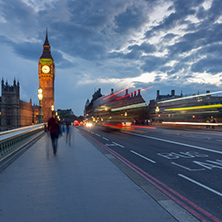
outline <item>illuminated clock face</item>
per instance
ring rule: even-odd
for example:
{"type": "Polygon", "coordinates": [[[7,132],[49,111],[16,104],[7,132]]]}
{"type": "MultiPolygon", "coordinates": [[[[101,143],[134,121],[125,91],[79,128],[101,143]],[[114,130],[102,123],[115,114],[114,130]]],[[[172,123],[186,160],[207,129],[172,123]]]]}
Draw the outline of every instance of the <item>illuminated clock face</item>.
{"type": "Polygon", "coordinates": [[[42,68],[42,72],[45,73],[49,73],[50,71],[50,67],[46,65],[45,64],[42,68]]]}

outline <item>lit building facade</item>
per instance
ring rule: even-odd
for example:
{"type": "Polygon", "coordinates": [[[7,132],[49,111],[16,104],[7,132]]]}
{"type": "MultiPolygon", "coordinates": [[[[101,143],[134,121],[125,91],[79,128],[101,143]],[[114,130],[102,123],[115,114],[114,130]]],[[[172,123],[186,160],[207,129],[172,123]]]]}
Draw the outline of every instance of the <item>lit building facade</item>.
{"type": "Polygon", "coordinates": [[[9,85],[7,81],[2,80],[1,86],[2,90],[2,95],[0,98],[0,130],[2,131],[16,128],[31,125],[37,123],[38,120],[39,108],[34,105],[32,105],[32,101],[30,98],[30,102],[21,101],[20,98],[20,84],[14,80],[13,85],[9,85]]]}
{"type": "Polygon", "coordinates": [[[47,122],[48,120],[52,115],[52,105],[54,108],[54,90],[55,70],[55,66],[53,58],[51,54],[50,45],[48,39],[48,31],[46,31],[46,36],[45,41],[43,45],[43,50],[42,54],[39,59],[38,67],[39,83],[39,87],[41,87],[43,91],[42,107],[43,121],[43,122],[47,122]]]}
{"type": "Polygon", "coordinates": [[[136,91],[131,93],[128,92],[128,89],[125,90],[125,95],[121,95],[122,90],[118,92],[114,93],[112,88],[111,93],[107,96],[102,96],[100,87],[92,96],[91,102],[88,99],[85,105],[84,113],[85,121],[91,122],[98,125],[111,127],[115,127],[128,126],[134,124],[144,124],[148,116],[147,104],[143,98],[142,99],[141,90],[136,91]]]}
{"type": "Polygon", "coordinates": [[[171,91],[171,95],[167,94],[168,95],[160,95],[159,91],[158,89],[156,100],[151,100],[149,106],[150,118],[157,122],[169,121],[196,122],[205,122],[213,118],[217,120],[218,122],[222,122],[222,96],[215,96],[215,94],[208,91],[204,94],[194,94],[190,96],[183,96],[182,92],[181,95],[176,95],[174,90],[171,91]]]}

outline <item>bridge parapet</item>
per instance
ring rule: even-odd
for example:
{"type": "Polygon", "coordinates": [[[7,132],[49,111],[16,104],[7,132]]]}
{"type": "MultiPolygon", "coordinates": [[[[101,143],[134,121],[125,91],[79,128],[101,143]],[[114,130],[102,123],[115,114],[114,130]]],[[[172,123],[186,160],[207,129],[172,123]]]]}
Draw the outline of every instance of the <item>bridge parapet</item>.
{"type": "Polygon", "coordinates": [[[37,125],[33,125],[25,127],[17,128],[17,129],[0,132],[0,162],[19,150],[23,147],[42,134],[44,130],[44,124],[35,124],[37,125]]]}

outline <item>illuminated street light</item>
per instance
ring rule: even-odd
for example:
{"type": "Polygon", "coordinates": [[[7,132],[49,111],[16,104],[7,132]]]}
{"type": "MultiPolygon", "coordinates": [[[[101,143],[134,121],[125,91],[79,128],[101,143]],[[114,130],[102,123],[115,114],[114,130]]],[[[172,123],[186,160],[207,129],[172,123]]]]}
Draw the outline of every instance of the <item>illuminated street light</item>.
{"type": "Polygon", "coordinates": [[[42,106],[43,92],[43,91],[41,87],[39,89],[38,87],[38,92],[39,106],[39,117],[38,122],[41,123],[42,123],[42,119],[43,121],[42,116],[41,110],[42,106]]]}
{"type": "Polygon", "coordinates": [[[52,114],[53,116],[54,106],[55,105],[51,105],[51,108],[52,114]]]}
{"type": "Polygon", "coordinates": [[[156,113],[160,111],[159,107],[156,107],[155,111],[156,113]]]}

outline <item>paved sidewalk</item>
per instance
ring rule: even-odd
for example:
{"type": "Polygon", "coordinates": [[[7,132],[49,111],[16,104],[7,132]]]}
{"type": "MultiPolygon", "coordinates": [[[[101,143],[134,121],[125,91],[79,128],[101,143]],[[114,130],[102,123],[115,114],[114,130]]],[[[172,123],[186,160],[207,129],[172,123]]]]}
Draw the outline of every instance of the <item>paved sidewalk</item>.
{"type": "Polygon", "coordinates": [[[103,222],[134,222],[146,221],[153,222],[160,221],[172,222],[177,221],[170,215],[155,201],[150,196],[134,183],[120,170],[112,163],[89,142],[83,137],[77,129],[72,128],[71,147],[65,141],[65,136],[59,139],[57,157],[53,155],[50,138],[46,134],[28,150],[0,174],[0,221],[3,222],[103,222]]]}

